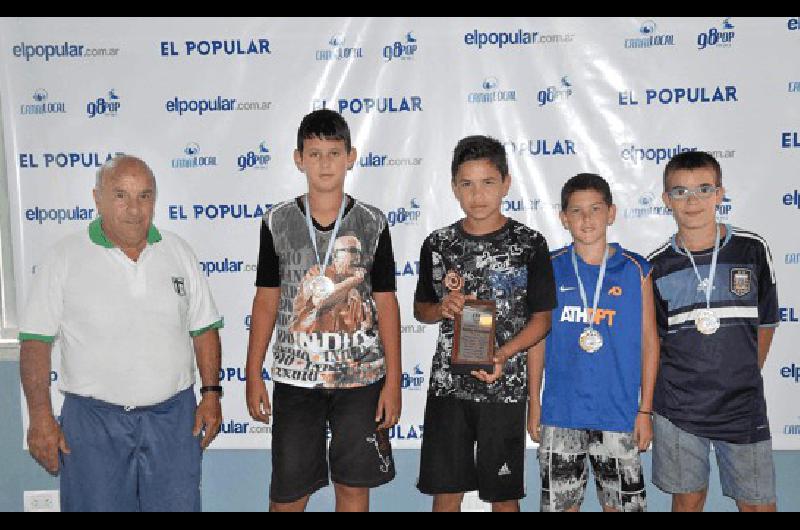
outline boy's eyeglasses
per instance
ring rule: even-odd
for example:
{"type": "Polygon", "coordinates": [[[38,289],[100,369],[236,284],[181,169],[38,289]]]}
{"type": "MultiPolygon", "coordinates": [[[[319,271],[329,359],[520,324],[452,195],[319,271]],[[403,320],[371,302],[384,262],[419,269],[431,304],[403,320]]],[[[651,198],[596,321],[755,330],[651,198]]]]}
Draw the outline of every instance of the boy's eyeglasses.
{"type": "Polygon", "coordinates": [[[704,184],[693,189],[681,186],[677,186],[670,189],[667,193],[670,198],[674,200],[683,200],[688,199],[690,195],[692,195],[700,199],[706,199],[716,194],[718,187],[708,184],[704,184]]]}

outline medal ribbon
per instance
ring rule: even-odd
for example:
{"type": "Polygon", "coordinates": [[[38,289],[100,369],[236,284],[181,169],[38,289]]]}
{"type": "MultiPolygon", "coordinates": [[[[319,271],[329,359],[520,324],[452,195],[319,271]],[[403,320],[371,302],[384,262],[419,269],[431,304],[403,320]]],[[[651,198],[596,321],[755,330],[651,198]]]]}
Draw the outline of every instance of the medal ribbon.
{"type": "MultiPolygon", "coordinates": [[[[594,295],[593,306],[589,324],[590,329],[593,329],[594,320],[598,305],[602,285],[606,270],[607,261],[609,253],[609,246],[606,245],[599,273],[594,295]]],[[[588,302],[584,286],[579,273],[575,249],[573,244],[571,258],[574,271],[577,278],[578,285],[581,298],[584,308],[588,313],[588,302]]]]}
{"type": "MultiPolygon", "coordinates": [[[[717,261],[719,250],[719,245],[720,233],[719,224],[716,224],[716,234],[714,247],[712,256],[712,260],[706,286],[706,309],[710,309],[710,302],[717,261]]],[[[686,253],[692,265],[699,282],[702,284],[703,280],[700,275],[692,254],[686,247],[682,239],[680,240],[686,253]]]]}
{"type": "Polygon", "coordinates": [[[344,194],[334,227],[329,240],[327,251],[325,256],[324,265],[320,261],[316,238],[309,206],[308,196],[307,193],[304,197],[305,213],[309,234],[314,250],[315,258],[320,269],[320,276],[324,276],[331,256],[336,237],[338,233],[347,201],[344,194]]]}

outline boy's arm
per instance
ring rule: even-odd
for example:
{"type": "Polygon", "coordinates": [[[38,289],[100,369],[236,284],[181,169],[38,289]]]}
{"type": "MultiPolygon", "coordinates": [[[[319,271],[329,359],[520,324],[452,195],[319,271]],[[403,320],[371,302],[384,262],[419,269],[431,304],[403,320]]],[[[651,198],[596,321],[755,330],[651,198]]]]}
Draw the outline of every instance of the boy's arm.
{"type": "Polygon", "coordinates": [[[502,369],[507,360],[518,352],[527,350],[544,339],[550,330],[552,310],[534,312],[526,325],[519,333],[500,348],[495,351],[494,362],[494,372],[489,374],[482,370],[475,371],[471,372],[476,378],[487,383],[492,383],[502,376],[502,369]]]}
{"type": "Polygon", "coordinates": [[[419,321],[426,324],[435,324],[442,320],[443,316],[441,303],[423,302],[414,301],[414,317],[419,321]]]}
{"type": "Polygon", "coordinates": [[[280,301],[280,287],[258,287],[252,304],[251,319],[246,366],[246,395],[248,410],[253,419],[268,423],[271,411],[269,399],[265,384],[262,377],[262,370],[267,351],[277,319],[280,301]]]}
{"type": "Polygon", "coordinates": [[[543,340],[527,350],[529,372],[528,377],[529,407],[528,410],[528,433],[532,440],[536,442],[541,442],[541,403],[540,399],[541,393],[541,387],[544,370],[544,362],[546,347],[546,342],[543,340]]]}
{"type": "Polygon", "coordinates": [[[376,304],[378,330],[384,351],[386,375],[375,415],[378,430],[390,428],[398,422],[401,412],[401,378],[402,374],[400,316],[399,307],[396,295],[396,280],[394,254],[388,223],[384,218],[384,226],[379,238],[370,274],[372,289],[372,297],[376,304]]]}
{"type": "Polygon", "coordinates": [[[402,405],[401,388],[401,344],[400,315],[398,301],[394,292],[374,292],[373,297],[376,303],[378,315],[378,328],[384,350],[386,371],[386,378],[380,396],[375,420],[380,423],[377,428],[378,430],[390,428],[398,422],[401,414],[402,405]]]}
{"type": "Polygon", "coordinates": [[[660,356],[660,342],[658,334],[655,313],[655,298],[653,289],[652,274],[649,274],[642,284],[642,354],[641,399],[634,427],[634,440],[638,445],[640,451],[646,451],[651,442],[653,433],[652,424],[653,397],[660,356]]]}
{"type": "Polygon", "coordinates": [[[642,287],[643,297],[642,342],[642,366],[641,397],[640,410],[648,412],[652,412],[653,397],[660,356],[660,344],[655,315],[655,304],[652,279],[650,274],[645,280],[642,287]]]}
{"type": "Polygon", "coordinates": [[[759,252],[758,295],[759,316],[758,339],[758,362],[759,370],[763,369],[771,344],[774,335],[775,329],[780,323],[780,317],[775,273],[770,250],[765,242],[759,252]]]}
{"type": "Polygon", "coordinates": [[[758,327],[758,362],[759,370],[763,369],[773,338],[775,330],[775,327],[758,327]]]}
{"type": "Polygon", "coordinates": [[[495,362],[505,363],[510,358],[518,352],[526,350],[534,346],[547,336],[551,328],[552,311],[548,310],[534,313],[524,328],[513,338],[495,352],[495,362]]]}
{"type": "Polygon", "coordinates": [[[415,293],[414,310],[414,315],[417,320],[426,324],[436,324],[445,318],[452,319],[462,311],[466,297],[462,292],[450,292],[441,299],[439,297],[434,286],[433,273],[433,251],[427,238],[421,246],[420,255],[418,280],[415,293]]]}
{"type": "Polygon", "coordinates": [[[474,294],[466,295],[459,291],[454,291],[447,294],[443,300],[439,303],[427,302],[414,302],[414,316],[419,321],[428,324],[435,324],[445,318],[449,319],[453,319],[462,312],[466,300],[478,298],[474,294]]]}
{"type": "Polygon", "coordinates": [[[527,266],[528,271],[526,301],[531,317],[525,327],[514,337],[495,352],[493,374],[488,374],[482,370],[471,373],[477,378],[487,383],[492,383],[501,377],[503,366],[507,360],[518,352],[524,351],[540,342],[549,332],[551,328],[552,309],[557,306],[557,300],[553,268],[549,250],[545,238],[540,236],[535,243],[536,247],[530,256],[527,266]]]}

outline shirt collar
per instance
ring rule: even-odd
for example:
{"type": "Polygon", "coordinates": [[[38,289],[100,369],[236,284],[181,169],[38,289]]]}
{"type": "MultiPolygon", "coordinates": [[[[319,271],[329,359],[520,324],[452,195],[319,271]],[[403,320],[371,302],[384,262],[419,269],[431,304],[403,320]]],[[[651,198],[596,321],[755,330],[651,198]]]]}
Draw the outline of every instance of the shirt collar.
{"type": "MultiPolygon", "coordinates": [[[[614,253],[608,257],[607,268],[614,268],[620,261],[625,259],[623,255],[623,249],[619,243],[615,242],[609,242],[608,245],[614,248],[614,253]]],[[[602,265],[598,264],[592,265],[585,262],[581,256],[576,253],[576,256],[579,263],[586,265],[590,267],[596,267],[598,268],[602,265]]],[[[574,246],[574,242],[567,247],[572,253],[574,246]]]]}
{"type": "MultiPolygon", "coordinates": [[[[103,230],[101,224],[101,218],[97,217],[94,221],[91,222],[88,228],[89,237],[92,242],[100,246],[107,248],[113,248],[117,246],[109,240],[103,230]]],[[[155,226],[151,224],[148,230],[147,239],[147,244],[153,244],[162,240],[162,236],[155,226]]]]}
{"type": "MultiPolygon", "coordinates": [[[[727,223],[719,223],[721,227],[724,226],[725,230],[725,234],[720,243],[720,249],[726,246],[732,236],[732,226],[727,223]]],[[[670,243],[674,251],[679,254],[685,256],[687,255],[683,248],[683,246],[678,244],[677,232],[670,237],[670,243]]],[[[700,252],[705,253],[711,253],[713,250],[713,244],[712,247],[700,252]]],[[[693,254],[697,254],[699,253],[693,250],[693,254]]]]}

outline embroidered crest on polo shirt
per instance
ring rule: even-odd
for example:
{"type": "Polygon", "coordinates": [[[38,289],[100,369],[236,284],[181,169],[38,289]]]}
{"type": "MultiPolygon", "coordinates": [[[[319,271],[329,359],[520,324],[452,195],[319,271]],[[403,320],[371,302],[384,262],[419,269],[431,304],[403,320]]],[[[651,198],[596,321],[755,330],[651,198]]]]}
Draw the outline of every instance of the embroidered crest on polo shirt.
{"type": "Polygon", "coordinates": [[[752,271],[748,268],[737,267],[730,270],[730,291],[734,294],[740,297],[747,295],[751,292],[752,271]]]}
{"type": "Polygon", "coordinates": [[[185,288],[184,279],[183,277],[172,277],[173,287],[176,293],[180,296],[186,296],[186,292],[185,288]]]}

